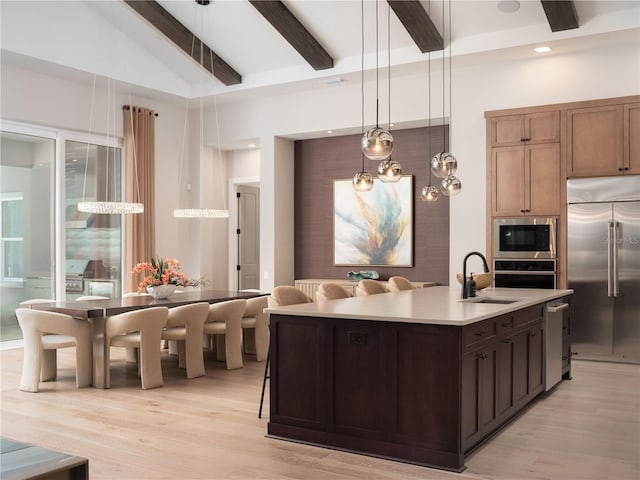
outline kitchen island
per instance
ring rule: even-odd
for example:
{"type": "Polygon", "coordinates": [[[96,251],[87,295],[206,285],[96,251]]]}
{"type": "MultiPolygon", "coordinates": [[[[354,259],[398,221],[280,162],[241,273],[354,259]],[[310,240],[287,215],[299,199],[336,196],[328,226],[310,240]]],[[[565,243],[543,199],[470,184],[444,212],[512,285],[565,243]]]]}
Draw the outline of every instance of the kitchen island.
{"type": "Polygon", "coordinates": [[[569,296],[572,290],[486,289],[477,297],[461,301],[459,288],[432,287],[421,289],[269,309],[271,336],[270,345],[271,367],[269,436],[456,471],[464,471],[464,457],[543,392],[545,379],[544,320],[546,302],[569,296]]]}

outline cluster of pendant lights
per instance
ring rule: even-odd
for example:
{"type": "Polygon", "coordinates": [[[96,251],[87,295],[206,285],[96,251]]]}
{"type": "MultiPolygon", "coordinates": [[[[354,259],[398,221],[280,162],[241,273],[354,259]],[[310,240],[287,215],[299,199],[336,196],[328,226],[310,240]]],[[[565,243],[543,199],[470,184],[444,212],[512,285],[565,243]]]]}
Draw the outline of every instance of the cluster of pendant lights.
{"type": "MultiPolygon", "coordinates": [[[[363,192],[370,191],[374,184],[374,176],[365,170],[364,158],[380,162],[377,171],[379,179],[384,182],[398,182],[402,175],[402,166],[391,158],[394,143],[391,131],[380,128],[378,120],[379,107],[378,88],[378,4],[376,0],[376,127],[364,132],[361,141],[362,155],[362,169],[353,178],[353,187],[356,191],[363,192]]],[[[364,131],[364,0],[362,0],[361,5],[362,22],[361,26],[362,44],[362,79],[362,130],[364,131]]],[[[390,106],[390,62],[389,64],[389,108],[390,106]]]]}
{"type": "MultiPolygon", "coordinates": [[[[376,0],[376,127],[364,132],[361,141],[362,153],[362,168],[353,178],[353,186],[356,191],[364,192],[369,191],[374,187],[374,176],[365,170],[364,158],[379,162],[377,173],[380,180],[384,182],[398,182],[402,175],[402,167],[400,163],[391,159],[394,143],[393,137],[390,131],[380,128],[378,120],[378,3],[376,0]]],[[[460,192],[462,185],[459,179],[455,175],[457,168],[457,160],[450,152],[442,151],[433,156],[429,163],[429,184],[421,189],[421,200],[428,202],[437,200],[440,192],[446,195],[455,195],[460,192]],[[432,174],[440,179],[439,188],[432,184],[432,174]]],[[[362,129],[364,131],[364,0],[362,6],[362,129]]],[[[431,149],[431,57],[429,52],[429,127],[428,131],[429,139],[429,153],[431,149]]],[[[445,114],[445,56],[443,48],[442,66],[443,70],[443,119],[445,114]]],[[[451,3],[449,0],[449,50],[451,55],[451,3]]],[[[449,92],[451,97],[451,56],[449,57],[449,92]]],[[[390,115],[390,71],[391,65],[389,56],[389,117],[390,115]]],[[[446,143],[445,130],[443,126],[443,148],[446,143]]],[[[444,38],[444,0],[443,1],[443,20],[442,29],[444,38]]],[[[388,18],[388,32],[390,32],[389,16],[388,18]]],[[[387,46],[390,53],[390,38],[387,46]]],[[[451,120],[451,99],[449,110],[451,120]]]]}
{"type": "MultiPolygon", "coordinates": [[[[429,184],[421,189],[421,199],[426,202],[432,202],[437,200],[440,192],[446,195],[456,195],[460,192],[462,185],[459,179],[454,175],[457,170],[457,160],[450,152],[442,151],[433,156],[430,161],[429,178],[429,184]],[[439,188],[432,184],[432,174],[440,179],[440,183],[439,188]]],[[[451,128],[451,25],[451,0],[449,0],[449,82],[449,123],[451,128]]],[[[431,55],[429,52],[428,63],[428,94],[429,110],[428,114],[429,120],[429,153],[431,150],[431,135],[430,131],[431,123],[431,55]]],[[[445,54],[443,48],[442,59],[442,75],[443,93],[442,114],[444,119],[445,113],[445,54]]],[[[445,23],[444,0],[442,2],[442,24],[443,38],[444,40],[445,23]]],[[[446,144],[446,134],[443,126],[443,149],[446,144]]],[[[428,7],[430,16],[430,1],[428,7]]]]}

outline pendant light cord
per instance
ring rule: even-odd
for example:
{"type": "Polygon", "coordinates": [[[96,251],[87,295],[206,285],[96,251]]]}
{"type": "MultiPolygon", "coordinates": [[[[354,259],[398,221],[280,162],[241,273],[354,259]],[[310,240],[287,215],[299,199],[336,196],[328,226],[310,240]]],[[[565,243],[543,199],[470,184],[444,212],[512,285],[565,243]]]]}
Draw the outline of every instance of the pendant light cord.
{"type": "MultiPolygon", "coordinates": [[[[361,0],[361,123],[362,121],[361,133],[364,134],[364,110],[365,112],[364,103],[365,98],[364,91],[364,0],[361,0]]],[[[364,151],[362,154],[362,167],[361,171],[364,172],[365,170],[364,163],[364,151]]]]}
{"type": "Polygon", "coordinates": [[[449,14],[448,20],[449,30],[449,94],[449,129],[448,127],[449,135],[449,151],[451,151],[452,127],[452,70],[452,42],[451,19],[451,0],[449,0],[448,8],[449,14]]]}
{"type": "Polygon", "coordinates": [[[379,48],[379,44],[378,37],[379,39],[378,30],[378,0],[375,0],[375,8],[376,30],[375,28],[376,36],[375,34],[376,40],[376,128],[379,128],[379,65],[378,58],[379,48]]]}
{"type": "MultiPolygon", "coordinates": [[[[429,186],[433,185],[432,184],[432,170],[430,167],[430,159],[432,154],[431,121],[431,50],[429,50],[428,55],[428,150],[427,154],[429,175],[429,186]]],[[[430,0],[428,2],[428,15],[431,16],[430,7],[430,0]]]]}
{"type": "Polygon", "coordinates": [[[442,87],[443,91],[442,102],[442,119],[443,123],[442,127],[443,131],[443,152],[447,152],[446,139],[446,131],[444,123],[446,113],[445,108],[446,97],[445,76],[445,48],[444,41],[446,40],[445,31],[445,0],[442,0],[442,25],[443,39],[442,62],[442,87]]]}
{"type": "Polygon", "coordinates": [[[387,21],[388,35],[388,106],[389,124],[388,129],[390,133],[391,130],[391,77],[390,73],[391,69],[390,52],[390,5],[391,4],[387,3],[388,9],[387,21]]]}

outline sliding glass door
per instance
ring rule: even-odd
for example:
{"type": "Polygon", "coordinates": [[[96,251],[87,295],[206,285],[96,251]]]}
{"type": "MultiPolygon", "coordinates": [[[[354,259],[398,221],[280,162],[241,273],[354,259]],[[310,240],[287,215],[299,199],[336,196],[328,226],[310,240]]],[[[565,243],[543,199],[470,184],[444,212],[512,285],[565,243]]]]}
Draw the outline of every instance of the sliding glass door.
{"type": "Polygon", "coordinates": [[[20,302],[29,299],[53,299],[55,294],[54,255],[55,248],[54,207],[55,138],[26,133],[22,134],[1,131],[0,136],[0,181],[1,218],[0,289],[1,303],[0,322],[2,341],[16,339],[22,336],[15,317],[15,310],[20,302]]]}
{"type": "Polygon", "coordinates": [[[0,341],[19,339],[22,335],[14,312],[22,301],[37,299],[73,300],[82,295],[121,296],[122,241],[122,219],[120,215],[93,215],[79,212],[76,205],[81,201],[108,200],[117,201],[122,198],[122,170],[121,139],[79,135],[65,132],[5,124],[0,128],[0,295],[2,299],[0,317],[0,341]]]}

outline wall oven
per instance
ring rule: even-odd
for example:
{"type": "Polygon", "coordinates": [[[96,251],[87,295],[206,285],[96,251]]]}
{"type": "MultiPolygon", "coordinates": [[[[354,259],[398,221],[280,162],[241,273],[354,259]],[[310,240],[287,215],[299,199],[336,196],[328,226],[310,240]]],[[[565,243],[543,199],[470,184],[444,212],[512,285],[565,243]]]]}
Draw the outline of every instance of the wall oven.
{"type": "Polygon", "coordinates": [[[532,259],[528,260],[512,259],[494,259],[494,287],[519,288],[529,288],[552,289],[556,288],[556,260],[540,260],[532,259]]]}
{"type": "Polygon", "coordinates": [[[552,217],[519,217],[515,218],[494,218],[493,232],[494,244],[494,258],[552,259],[556,259],[556,219],[552,217]]]}

